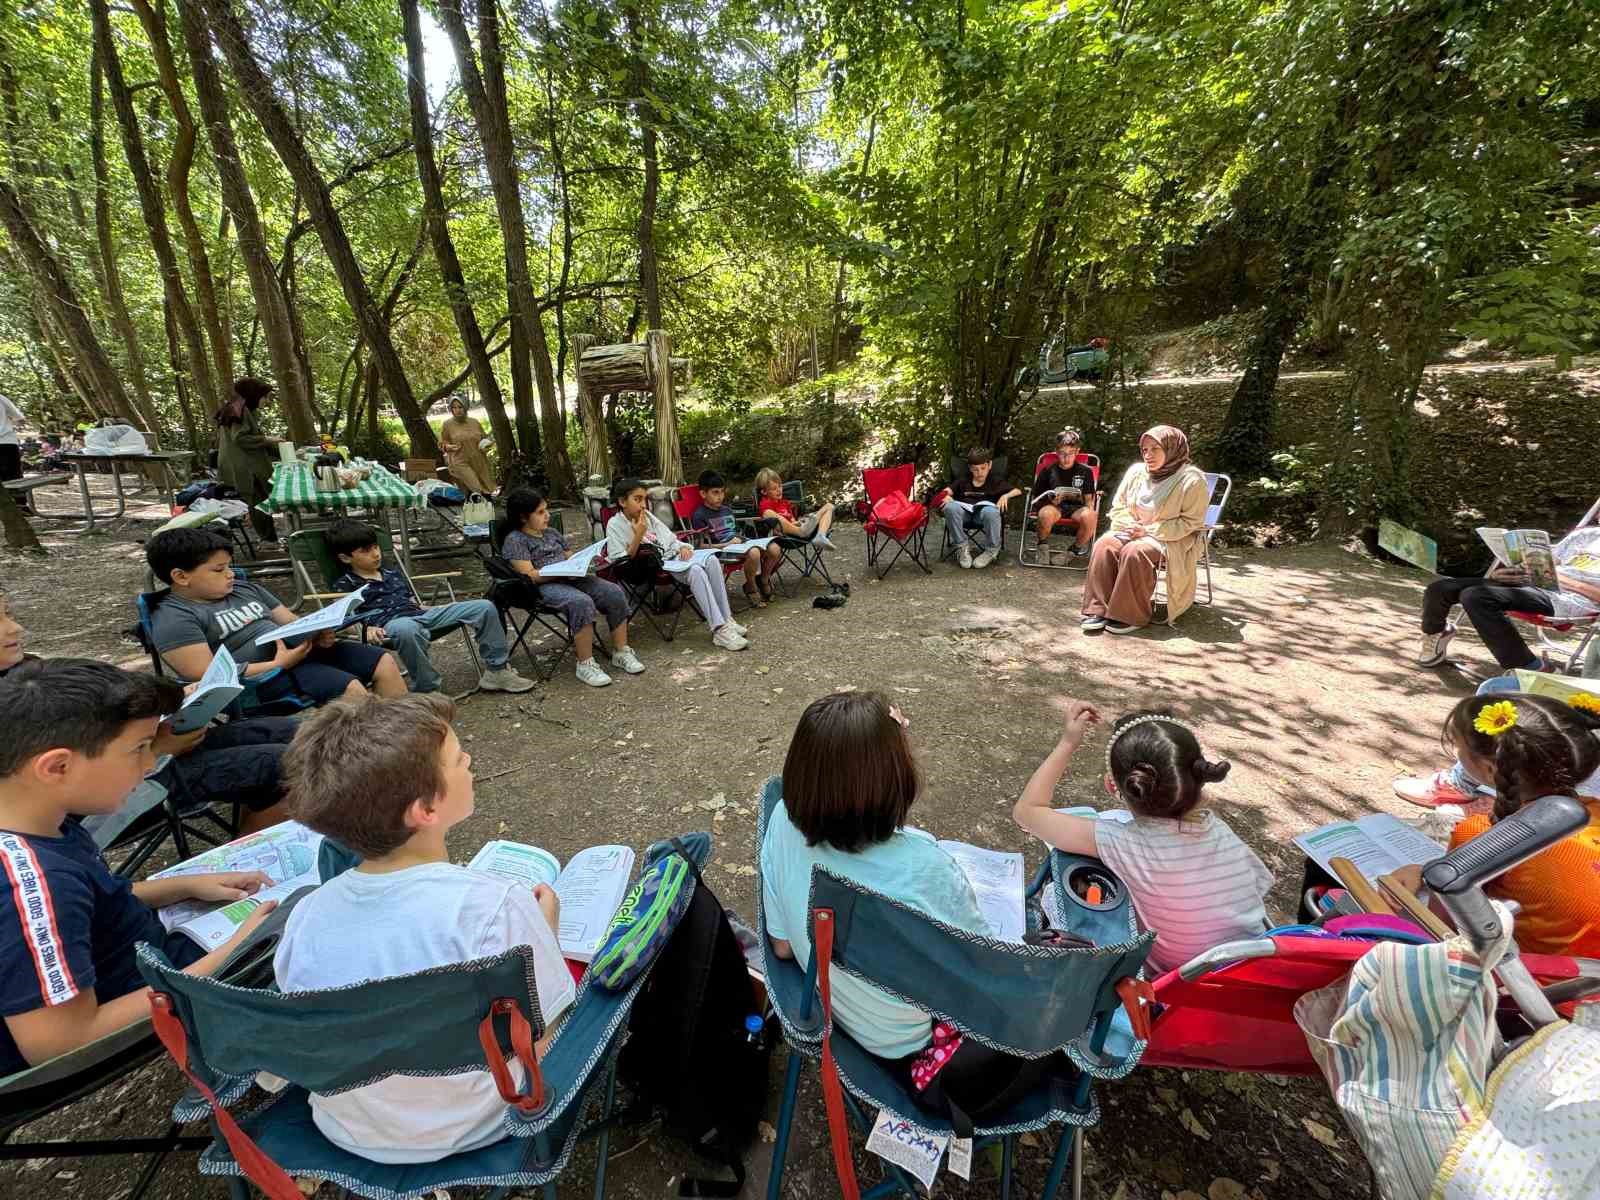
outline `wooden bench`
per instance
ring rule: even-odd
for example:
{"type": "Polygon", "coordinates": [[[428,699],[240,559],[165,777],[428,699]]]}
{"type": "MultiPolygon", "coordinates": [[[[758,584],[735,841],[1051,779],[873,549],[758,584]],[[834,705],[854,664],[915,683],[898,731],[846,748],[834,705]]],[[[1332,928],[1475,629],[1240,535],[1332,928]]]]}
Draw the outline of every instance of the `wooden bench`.
{"type": "Polygon", "coordinates": [[[27,494],[40,487],[68,484],[72,478],[71,474],[59,473],[45,475],[29,476],[19,479],[5,481],[5,487],[11,491],[27,494]]]}

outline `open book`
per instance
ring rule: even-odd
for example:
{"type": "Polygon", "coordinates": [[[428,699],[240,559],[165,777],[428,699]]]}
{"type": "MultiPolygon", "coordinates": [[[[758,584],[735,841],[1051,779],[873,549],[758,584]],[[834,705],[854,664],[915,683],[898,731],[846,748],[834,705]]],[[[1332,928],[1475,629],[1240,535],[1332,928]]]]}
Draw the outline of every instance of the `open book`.
{"type": "Polygon", "coordinates": [[[769,536],[736,541],[720,547],[715,548],[719,555],[742,555],[753,549],[763,550],[776,539],[769,536]]]}
{"type": "Polygon", "coordinates": [[[302,888],[319,886],[318,858],[324,836],[294,821],[287,821],[203,853],[152,876],[155,880],[202,873],[260,871],[272,879],[272,885],[238,901],[218,903],[188,900],[161,908],[157,914],[167,931],[179,931],[209,951],[222,945],[261,903],[271,900],[283,901],[302,888]]]}
{"type": "Polygon", "coordinates": [[[174,714],[169,722],[172,731],[179,734],[188,734],[204,728],[244,691],[236,663],[226,646],[218,647],[211,663],[193,691],[185,700],[178,713],[174,714]]]}
{"type": "Polygon", "coordinates": [[[606,543],[603,538],[575,552],[567,559],[547,564],[538,568],[538,573],[541,579],[559,578],[580,578],[586,575],[590,566],[606,547],[606,543]]]}
{"type": "Polygon", "coordinates": [[[662,570],[673,573],[685,573],[696,563],[715,559],[722,551],[715,549],[706,548],[693,551],[692,557],[688,559],[683,559],[676,557],[666,558],[662,563],[662,570]]]}
{"type": "Polygon", "coordinates": [[[1370,881],[1406,866],[1426,864],[1444,855],[1445,849],[1415,829],[1389,814],[1373,813],[1353,821],[1339,821],[1297,836],[1293,842],[1324,870],[1331,872],[1330,862],[1334,858],[1348,858],[1370,881]]]}
{"type": "Polygon", "coordinates": [[[940,840],[937,844],[956,862],[973,886],[979,909],[987,919],[993,935],[1002,940],[1019,943],[1024,940],[1026,929],[1024,910],[1025,893],[1024,860],[1022,853],[991,850],[956,841],[940,840]]]}
{"type": "Polygon", "coordinates": [[[1525,529],[1511,530],[1480,526],[1475,531],[1493,553],[1498,563],[1507,567],[1521,567],[1529,571],[1531,586],[1547,590],[1557,590],[1558,584],[1550,537],[1546,531],[1525,529]]]}
{"type": "Polygon", "coordinates": [[[589,963],[600,948],[612,920],[631,882],[635,857],[633,849],[618,845],[593,846],[574,854],[563,869],[556,857],[540,847],[498,839],[487,842],[467,865],[470,869],[492,874],[530,888],[539,882],[552,887],[561,901],[559,940],[563,956],[576,961],[589,963]]]}
{"type": "Polygon", "coordinates": [[[364,585],[329,606],[258,636],[255,644],[263,645],[273,642],[308,636],[326,630],[335,630],[356,622],[359,618],[355,614],[366,590],[364,585]]]}
{"type": "MultiPolygon", "coordinates": [[[[1518,682],[1519,690],[1527,694],[1544,696],[1569,704],[1578,695],[1600,696],[1600,679],[1573,679],[1542,672],[1517,669],[1512,672],[1518,682]]],[[[1484,700],[1486,704],[1494,700],[1495,696],[1485,696],[1484,700]]]]}

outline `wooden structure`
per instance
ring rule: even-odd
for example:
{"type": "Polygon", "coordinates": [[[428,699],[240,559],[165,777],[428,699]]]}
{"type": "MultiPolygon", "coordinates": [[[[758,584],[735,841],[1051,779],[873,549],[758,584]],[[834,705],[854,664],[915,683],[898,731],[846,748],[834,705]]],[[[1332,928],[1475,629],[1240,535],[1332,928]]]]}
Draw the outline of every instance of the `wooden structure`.
{"type": "Polygon", "coordinates": [[[579,334],[572,339],[577,358],[577,383],[585,440],[587,474],[611,480],[613,471],[604,417],[603,398],[626,391],[653,395],[659,477],[670,487],[684,484],[675,405],[676,372],[686,387],[693,373],[688,359],[671,357],[671,340],[665,331],[650,330],[644,342],[595,346],[593,337],[579,334]]]}

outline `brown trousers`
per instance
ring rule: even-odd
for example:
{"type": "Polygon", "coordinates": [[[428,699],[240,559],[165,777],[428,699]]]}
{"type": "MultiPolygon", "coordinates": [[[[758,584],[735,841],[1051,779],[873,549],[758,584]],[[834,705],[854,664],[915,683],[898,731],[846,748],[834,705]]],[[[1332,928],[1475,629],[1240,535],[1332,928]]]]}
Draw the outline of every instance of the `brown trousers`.
{"type": "Polygon", "coordinates": [[[1098,539],[1093,548],[1083,593],[1082,611],[1084,615],[1102,616],[1117,622],[1140,627],[1151,622],[1157,570],[1164,563],[1165,555],[1163,546],[1154,539],[1146,537],[1131,541],[1116,533],[1109,533],[1098,539]]]}

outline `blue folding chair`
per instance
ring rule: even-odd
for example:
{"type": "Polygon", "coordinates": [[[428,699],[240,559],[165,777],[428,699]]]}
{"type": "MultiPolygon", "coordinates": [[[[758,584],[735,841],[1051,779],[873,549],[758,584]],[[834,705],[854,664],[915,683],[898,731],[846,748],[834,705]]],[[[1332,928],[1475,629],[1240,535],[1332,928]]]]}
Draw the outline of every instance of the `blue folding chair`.
{"type": "MultiPolygon", "coordinates": [[[[814,952],[807,967],[776,955],[766,931],[761,882],[757,881],[758,921],[768,988],[790,1055],[776,1137],[768,1200],[778,1200],[801,1074],[808,1060],[822,1063],[825,1095],[830,1091],[828,1060],[835,1062],[844,1107],[860,1129],[871,1128],[866,1106],[887,1109],[935,1136],[955,1133],[950,1117],[925,1110],[903,1086],[892,1064],[867,1052],[845,1031],[833,1026],[821,991],[829,970],[837,967],[914,1003],[993,1049],[1033,1059],[1063,1052],[1077,1071],[1053,1073],[1006,1111],[973,1128],[974,1151],[998,1142],[1002,1148],[1002,1196],[1010,1194],[1016,1135],[1057,1125],[1073,1127],[1072,1136],[1060,1136],[1042,1196],[1052,1200],[1070,1164],[1075,1198],[1081,1196],[1083,1129],[1099,1122],[1091,1078],[1125,1075],[1136,1064],[1144,1043],[1135,1037],[1120,1058],[1106,1051],[1114,1016],[1126,1003],[1137,1006],[1138,974],[1153,941],[1152,935],[1134,936],[1128,923],[1106,925],[1121,940],[1098,946],[1013,944],[955,929],[820,868],[813,871],[810,907],[814,952]]],[[[864,1196],[918,1195],[916,1182],[906,1171],[885,1162],[886,1178],[864,1196]]],[[[781,794],[781,778],[773,777],[762,788],[758,848],[781,794]]],[[[847,1129],[830,1120],[836,1163],[844,1170],[851,1161],[847,1129]]]]}
{"type": "MultiPolygon", "coordinates": [[[[580,1139],[598,1138],[595,1200],[604,1198],[609,1131],[614,1122],[616,1065],[636,996],[650,974],[646,969],[624,992],[607,992],[586,977],[542,1060],[534,1061],[532,1045],[547,1032],[534,984],[532,950],[522,945],[500,955],[344,988],[288,993],[266,988],[244,988],[179,972],[157,949],[140,947],[139,967],[156,994],[151,1000],[156,1033],[195,1087],[174,1109],[175,1121],[211,1120],[214,1136],[198,1162],[201,1175],[228,1177],[235,1197],[247,1197],[246,1176],[274,1200],[301,1200],[292,1177],[320,1178],[373,1200],[415,1200],[445,1188],[482,1187],[498,1198],[511,1189],[542,1187],[548,1200],[580,1139]],[[507,1101],[502,1140],[426,1164],[377,1163],[331,1144],[314,1125],[308,1094],[346,1091],[396,1074],[437,1075],[493,1066],[513,1054],[523,1063],[528,1085],[517,1095],[508,1071],[498,1082],[507,1101]],[[292,1081],[270,1101],[237,1118],[230,1112],[261,1071],[292,1081]],[[602,1099],[598,1119],[584,1122],[588,1100],[598,1092],[602,1099]]],[[[692,856],[703,864],[711,849],[705,835],[684,835],[692,856]]],[[[659,842],[645,853],[647,862],[666,847],[659,842]]]]}

